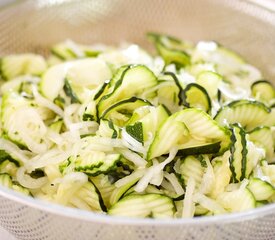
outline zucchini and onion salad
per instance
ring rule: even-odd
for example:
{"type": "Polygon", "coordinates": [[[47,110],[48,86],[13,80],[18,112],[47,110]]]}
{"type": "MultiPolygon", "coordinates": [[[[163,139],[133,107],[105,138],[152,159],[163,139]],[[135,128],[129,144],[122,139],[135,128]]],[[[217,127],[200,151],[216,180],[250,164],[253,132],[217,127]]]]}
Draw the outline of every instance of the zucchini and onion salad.
{"type": "Polygon", "coordinates": [[[263,78],[259,70],[249,64],[236,53],[215,42],[203,41],[194,44],[163,35],[151,33],[147,37],[156,46],[157,54],[152,56],[136,44],[123,44],[119,47],[100,45],[81,45],[70,40],[54,45],[48,58],[32,53],[3,56],[1,60],[1,127],[0,150],[0,184],[35,198],[76,208],[113,215],[144,218],[180,218],[215,215],[248,210],[275,202],[274,128],[275,122],[275,90],[271,83],[263,78]]]}

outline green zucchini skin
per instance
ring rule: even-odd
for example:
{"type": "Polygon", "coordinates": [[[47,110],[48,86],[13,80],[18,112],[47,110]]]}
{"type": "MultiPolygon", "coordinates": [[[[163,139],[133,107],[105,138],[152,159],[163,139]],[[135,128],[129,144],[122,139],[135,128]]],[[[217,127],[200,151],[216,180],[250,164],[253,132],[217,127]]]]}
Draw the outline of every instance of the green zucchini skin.
{"type": "Polygon", "coordinates": [[[115,215],[131,217],[145,217],[162,218],[173,217],[175,210],[173,202],[169,197],[163,195],[157,194],[151,194],[139,195],[131,194],[126,196],[120,200],[109,209],[108,213],[111,215],[115,215]]]}
{"type": "Polygon", "coordinates": [[[103,112],[101,118],[107,118],[109,114],[113,111],[133,112],[136,109],[143,106],[152,106],[152,104],[147,100],[142,99],[137,97],[130,97],[132,98],[125,99],[121,101],[117,102],[111,106],[103,112]]]}
{"type": "Polygon", "coordinates": [[[178,96],[179,101],[179,105],[181,105],[185,103],[185,96],[184,91],[181,85],[180,84],[178,79],[176,75],[172,72],[164,72],[164,76],[165,75],[171,76],[175,83],[178,88],[179,91],[178,96]]]}
{"type": "Polygon", "coordinates": [[[187,85],[183,92],[183,104],[187,107],[197,107],[204,110],[206,112],[210,112],[211,110],[211,100],[207,92],[203,87],[196,83],[191,83],[187,85]]]}
{"type": "Polygon", "coordinates": [[[158,34],[154,33],[150,33],[147,35],[149,39],[150,40],[154,43],[155,47],[158,52],[160,56],[162,56],[165,61],[166,65],[173,63],[174,64],[179,68],[184,67],[190,64],[190,57],[188,53],[184,50],[182,48],[184,47],[184,43],[183,43],[179,40],[172,37],[158,34]]]}
{"type": "Polygon", "coordinates": [[[229,160],[230,164],[230,168],[232,172],[232,182],[237,182],[242,181],[245,177],[246,166],[247,160],[247,154],[246,141],[245,132],[243,128],[238,124],[233,124],[232,127],[232,133],[231,138],[232,144],[230,149],[231,155],[229,160]]]}
{"type": "Polygon", "coordinates": [[[248,100],[240,100],[236,101],[233,101],[226,105],[221,108],[217,113],[214,118],[220,125],[239,123],[244,128],[248,131],[253,129],[261,125],[271,126],[275,121],[271,113],[271,109],[261,102],[248,100]]]}
{"type": "Polygon", "coordinates": [[[154,86],[157,84],[157,79],[153,72],[146,67],[142,65],[128,65],[130,66],[125,66],[119,69],[108,85],[107,93],[100,99],[97,105],[97,110],[99,118],[103,115],[104,111],[111,105],[119,101],[127,98],[133,96],[137,96],[142,93],[143,90],[154,86]]]}
{"type": "Polygon", "coordinates": [[[221,146],[221,142],[215,142],[213,143],[208,143],[204,145],[191,147],[183,149],[180,149],[177,154],[177,155],[182,156],[194,155],[205,154],[215,154],[219,152],[221,146]]]}
{"type": "Polygon", "coordinates": [[[166,139],[169,138],[170,139],[169,144],[178,146],[178,149],[183,151],[184,153],[184,149],[190,149],[188,151],[193,151],[189,148],[193,148],[197,147],[198,151],[210,151],[218,150],[216,153],[222,152],[228,149],[230,142],[230,134],[228,130],[220,126],[203,111],[199,109],[195,108],[189,108],[178,112],[172,115],[162,124],[160,128],[157,132],[153,141],[148,151],[147,159],[151,159],[162,154],[166,154],[169,148],[166,139]],[[193,145],[188,143],[194,138],[200,138],[205,139],[207,138],[209,142],[205,141],[203,143],[194,141],[193,145]],[[207,144],[213,144],[213,142],[224,142],[217,145],[212,145],[211,149],[204,146],[207,144]],[[200,146],[203,147],[199,150],[200,146]],[[183,144],[179,144],[180,141],[183,144]]]}
{"type": "Polygon", "coordinates": [[[248,188],[253,194],[256,200],[259,201],[263,201],[267,200],[272,196],[275,194],[275,189],[273,185],[268,182],[262,180],[258,178],[251,178],[249,181],[248,188]]]}
{"type": "Polygon", "coordinates": [[[275,89],[271,82],[270,82],[266,80],[257,80],[259,81],[255,81],[251,86],[251,91],[253,96],[262,100],[265,102],[270,102],[268,101],[274,100],[275,96],[275,89]]]}

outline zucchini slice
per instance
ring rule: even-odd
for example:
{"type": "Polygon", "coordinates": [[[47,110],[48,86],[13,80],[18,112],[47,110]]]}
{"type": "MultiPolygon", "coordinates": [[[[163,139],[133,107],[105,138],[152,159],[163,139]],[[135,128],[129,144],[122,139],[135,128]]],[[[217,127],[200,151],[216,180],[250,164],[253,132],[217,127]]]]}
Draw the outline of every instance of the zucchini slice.
{"type": "Polygon", "coordinates": [[[112,121],[116,124],[120,126],[122,125],[123,126],[129,119],[133,113],[135,109],[145,106],[152,106],[152,105],[149,101],[141,99],[142,98],[132,97],[131,98],[125,99],[121,101],[117,102],[111,106],[102,113],[101,119],[108,119],[112,121]],[[116,119],[117,114],[119,115],[121,114],[125,116],[126,117],[125,121],[122,121],[122,124],[119,124],[119,119],[116,119]]]}
{"type": "Polygon", "coordinates": [[[109,67],[106,62],[100,59],[87,58],[85,59],[81,59],[73,61],[71,66],[68,70],[66,77],[69,80],[76,86],[88,88],[89,89],[93,89],[102,84],[106,81],[110,80],[112,77],[112,73],[109,67]]]}
{"type": "Polygon", "coordinates": [[[168,153],[170,148],[173,146],[176,146],[180,149],[195,147],[204,146],[208,143],[214,143],[221,142],[220,145],[219,153],[222,153],[229,148],[230,144],[230,132],[226,129],[221,127],[207,114],[203,111],[199,109],[193,108],[189,108],[178,112],[172,115],[162,124],[157,132],[153,141],[149,148],[147,155],[147,159],[151,159],[160,155],[168,153]]]}
{"type": "Polygon", "coordinates": [[[230,183],[230,178],[231,180],[232,173],[230,169],[229,164],[230,151],[226,151],[222,156],[219,156],[212,160],[211,163],[212,164],[215,177],[216,181],[214,181],[214,184],[211,192],[210,195],[212,198],[216,199],[218,195],[225,191],[226,186],[230,183]]]}
{"type": "Polygon", "coordinates": [[[274,148],[274,142],[271,128],[266,126],[261,126],[263,127],[258,127],[249,132],[249,139],[258,146],[264,148],[266,152],[266,157],[269,162],[272,162],[273,160],[274,148]]]}
{"type": "Polygon", "coordinates": [[[4,150],[0,150],[0,167],[2,163],[6,161],[13,162],[11,163],[15,164],[16,167],[19,167],[20,165],[21,164],[5,151],[4,150]]]}
{"type": "Polygon", "coordinates": [[[258,178],[251,178],[247,187],[252,193],[257,201],[259,201],[268,200],[271,196],[275,194],[275,188],[269,183],[258,178]]]}
{"type": "Polygon", "coordinates": [[[111,121],[105,119],[101,119],[100,121],[99,128],[97,132],[98,135],[104,137],[115,138],[119,137],[119,128],[111,121]]]}
{"type": "Polygon", "coordinates": [[[129,126],[133,125],[137,123],[141,123],[142,126],[141,126],[143,133],[142,132],[144,142],[145,142],[154,137],[157,130],[160,126],[169,116],[169,115],[166,109],[161,105],[157,106],[159,107],[148,106],[142,107],[135,110],[132,116],[129,120],[126,125],[129,126]]]}
{"type": "Polygon", "coordinates": [[[152,71],[145,66],[141,65],[130,65],[126,67],[122,67],[122,70],[118,70],[117,74],[113,78],[110,82],[108,91],[99,101],[97,107],[99,117],[102,117],[103,113],[112,105],[121,100],[126,99],[133,96],[139,96],[144,90],[152,87],[157,84],[157,79],[152,71]]]}
{"type": "Polygon", "coordinates": [[[143,217],[160,218],[166,218],[170,217],[172,218],[175,212],[175,208],[172,199],[164,195],[156,194],[150,194],[138,195],[132,194],[126,196],[120,200],[109,209],[108,212],[111,215],[116,215],[126,217],[145,218],[143,217]]]}
{"type": "Polygon", "coordinates": [[[96,57],[99,53],[100,55],[100,51],[98,51],[89,46],[85,45],[78,44],[70,40],[67,40],[67,41],[59,43],[53,46],[51,50],[51,53],[55,56],[62,60],[72,60],[77,58],[90,57],[96,57]]]}
{"type": "Polygon", "coordinates": [[[179,121],[185,123],[185,124],[189,130],[191,135],[193,135],[199,138],[204,138],[210,140],[221,140],[229,136],[230,134],[228,130],[224,128],[219,126],[210,116],[203,111],[199,109],[193,108],[188,108],[190,109],[185,109],[174,114],[173,117],[175,121],[179,121]]]}
{"type": "Polygon", "coordinates": [[[143,129],[142,123],[140,122],[136,122],[135,124],[126,126],[125,128],[126,132],[136,140],[141,143],[144,144],[143,129]]]}
{"type": "Polygon", "coordinates": [[[76,53],[71,49],[70,48],[66,42],[65,43],[61,43],[57,44],[56,45],[52,47],[51,52],[53,55],[62,60],[72,60],[77,58],[78,57],[76,53]]]}
{"type": "Polygon", "coordinates": [[[173,72],[164,72],[164,76],[170,76],[170,78],[174,81],[175,85],[178,89],[177,93],[178,97],[178,105],[182,105],[184,101],[184,93],[182,84],[177,77],[173,72]]]}
{"type": "Polygon", "coordinates": [[[233,182],[237,182],[242,181],[245,177],[246,173],[247,155],[246,139],[246,135],[244,129],[240,126],[238,124],[234,124],[232,127],[232,133],[231,138],[232,144],[230,148],[231,155],[229,159],[231,172],[232,172],[232,180],[233,182]]]}
{"type": "Polygon", "coordinates": [[[236,190],[229,192],[224,192],[219,195],[217,199],[217,200],[224,208],[225,209],[230,211],[231,212],[239,212],[255,208],[256,206],[256,201],[253,195],[250,190],[246,187],[244,188],[240,188],[236,190]]]}
{"type": "Polygon", "coordinates": [[[202,86],[206,90],[208,94],[211,99],[215,99],[217,97],[218,91],[219,86],[222,80],[222,76],[215,72],[209,71],[203,71],[197,76],[196,83],[202,86]]]}
{"type": "Polygon", "coordinates": [[[0,173],[0,185],[1,185],[5,187],[9,188],[13,190],[21,193],[28,196],[32,196],[31,195],[30,191],[26,188],[22,186],[18,183],[13,181],[10,175],[6,173],[0,173]]]}
{"type": "Polygon", "coordinates": [[[0,174],[6,173],[10,175],[12,177],[16,177],[16,175],[18,168],[18,164],[14,162],[16,162],[16,161],[4,160],[5,161],[1,161],[0,166],[0,174]]]}
{"type": "Polygon", "coordinates": [[[9,80],[21,75],[32,75],[39,76],[47,69],[47,65],[45,60],[42,56],[34,54],[20,54],[16,55],[12,55],[6,56],[1,59],[1,72],[3,79],[8,80],[9,80]]]}
{"type": "Polygon", "coordinates": [[[170,112],[174,112],[178,111],[180,105],[182,105],[183,101],[183,90],[182,86],[177,77],[174,73],[170,72],[164,72],[159,78],[158,84],[158,88],[157,93],[158,103],[163,105],[167,108],[168,108],[170,112]]]}
{"type": "Polygon", "coordinates": [[[201,109],[206,112],[210,112],[211,108],[211,100],[205,88],[198,84],[194,83],[191,83],[187,85],[183,92],[183,99],[184,104],[186,107],[197,108],[201,109]]]}
{"type": "Polygon", "coordinates": [[[98,121],[97,113],[96,102],[92,100],[87,103],[85,103],[85,111],[83,112],[82,119],[84,121],[98,121]]]}
{"type": "Polygon", "coordinates": [[[71,100],[71,104],[76,103],[80,103],[80,101],[78,97],[72,88],[71,84],[68,79],[65,79],[64,85],[63,89],[65,93],[71,100]]]}
{"type": "Polygon", "coordinates": [[[182,42],[174,38],[168,37],[170,36],[161,35],[153,33],[148,33],[148,38],[154,43],[157,50],[159,54],[164,60],[167,66],[168,65],[172,63],[176,65],[178,68],[183,67],[190,64],[190,57],[188,53],[184,50],[182,49],[189,48],[190,48],[190,46],[185,44],[182,42]]]}
{"type": "Polygon", "coordinates": [[[106,207],[102,204],[102,200],[100,194],[92,182],[87,182],[77,191],[75,193],[71,198],[69,202],[71,204],[76,207],[84,210],[88,210],[98,212],[106,211],[106,207]]]}
{"type": "Polygon", "coordinates": [[[178,151],[177,155],[182,156],[194,155],[203,154],[214,154],[218,153],[221,147],[221,143],[220,141],[212,143],[204,143],[198,142],[196,146],[196,141],[192,141],[192,145],[190,142],[187,143],[191,145],[192,146],[188,146],[186,142],[186,144],[184,144],[184,148],[179,150],[178,151]]]}
{"type": "Polygon", "coordinates": [[[269,177],[271,182],[274,187],[275,183],[275,165],[263,165],[265,166],[261,166],[261,168],[264,174],[265,175],[269,177]]]}
{"type": "Polygon", "coordinates": [[[256,147],[253,143],[248,140],[248,134],[246,134],[243,128],[238,124],[232,124],[232,134],[231,138],[233,143],[230,149],[231,155],[229,160],[230,164],[230,168],[232,172],[232,181],[237,182],[241,181],[245,178],[249,178],[251,174],[258,162],[264,158],[265,154],[263,150],[256,147]]]}
{"type": "Polygon", "coordinates": [[[170,116],[160,127],[157,131],[155,135],[154,139],[149,148],[147,155],[147,159],[149,160],[162,155],[168,153],[173,146],[178,146],[183,143],[188,141],[189,137],[189,131],[186,126],[183,122],[176,121],[174,120],[174,116],[170,116]]]}
{"type": "Polygon", "coordinates": [[[199,187],[202,181],[202,179],[206,169],[206,164],[203,160],[203,156],[202,155],[196,156],[191,156],[191,155],[180,161],[182,162],[180,166],[180,172],[181,177],[185,184],[186,186],[190,177],[191,177],[195,180],[197,189],[199,187]]]}
{"type": "Polygon", "coordinates": [[[12,188],[12,179],[10,175],[6,173],[4,174],[0,174],[0,183],[3,187],[4,186],[8,188],[12,188]]]}
{"type": "Polygon", "coordinates": [[[120,154],[106,154],[103,152],[90,151],[78,157],[74,160],[75,166],[75,170],[79,172],[83,172],[91,176],[96,176],[103,173],[107,173],[117,168],[117,164],[120,160],[121,156],[120,154]]]}
{"type": "Polygon", "coordinates": [[[32,151],[37,153],[45,151],[47,147],[43,139],[46,133],[46,127],[40,113],[36,110],[38,109],[34,106],[34,102],[29,100],[14,92],[7,92],[3,97],[2,101],[1,110],[1,114],[2,128],[9,139],[13,141],[22,147],[23,146],[28,148],[32,151]]]}
{"type": "Polygon", "coordinates": [[[40,90],[43,95],[47,98],[52,101],[57,98],[60,92],[63,88],[66,75],[68,69],[70,65],[70,63],[60,63],[62,64],[55,65],[51,67],[44,73],[40,82],[39,85],[40,90]]]}
{"type": "Polygon", "coordinates": [[[220,109],[214,118],[219,124],[223,126],[228,124],[235,123],[240,123],[242,127],[249,131],[257,127],[262,125],[271,126],[275,124],[275,117],[270,114],[271,110],[262,103],[261,102],[246,100],[241,100],[237,101],[234,101],[225,106],[220,109]]]}
{"type": "Polygon", "coordinates": [[[268,103],[269,101],[274,100],[275,96],[275,90],[273,86],[269,81],[264,80],[260,80],[255,82],[251,85],[251,90],[252,94],[255,98],[263,101],[268,103]]]}
{"type": "Polygon", "coordinates": [[[115,188],[114,184],[109,181],[109,179],[108,175],[101,174],[99,175],[94,177],[90,177],[90,179],[98,190],[99,191],[105,206],[108,208],[111,206],[110,202],[110,198],[112,193],[115,189],[115,188]]]}
{"type": "Polygon", "coordinates": [[[244,65],[245,64],[245,60],[239,55],[235,52],[215,42],[210,41],[208,42],[202,41],[197,44],[197,45],[193,54],[192,55],[192,62],[196,63],[197,62],[203,62],[215,64],[218,73],[219,73],[223,76],[229,77],[237,71],[240,70],[240,66],[244,65]]]}
{"type": "Polygon", "coordinates": [[[43,95],[52,101],[57,98],[64,86],[64,84],[67,89],[69,84],[72,93],[73,91],[78,99],[83,100],[86,98],[87,91],[95,88],[111,78],[112,74],[108,66],[103,60],[97,59],[82,59],[74,61],[58,64],[51,67],[45,72],[40,83],[40,90],[43,95]]]}
{"type": "Polygon", "coordinates": [[[136,178],[124,185],[115,189],[114,190],[111,195],[110,198],[110,204],[113,205],[119,201],[127,192],[132,186],[136,184],[136,183],[139,179],[140,178],[136,178]]]}
{"type": "Polygon", "coordinates": [[[105,81],[103,84],[99,85],[99,86],[95,94],[94,95],[93,101],[94,99],[95,101],[101,97],[107,88],[109,83],[109,81],[105,81]]]}

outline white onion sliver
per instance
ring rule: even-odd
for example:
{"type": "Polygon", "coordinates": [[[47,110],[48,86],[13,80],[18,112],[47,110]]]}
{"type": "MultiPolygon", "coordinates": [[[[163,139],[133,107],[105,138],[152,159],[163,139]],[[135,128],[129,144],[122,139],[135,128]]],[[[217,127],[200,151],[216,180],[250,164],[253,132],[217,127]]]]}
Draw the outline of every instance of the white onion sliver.
{"type": "Polygon", "coordinates": [[[36,189],[40,188],[45,184],[46,184],[48,180],[47,177],[43,177],[35,179],[26,174],[25,173],[26,169],[24,167],[20,167],[17,171],[16,175],[17,179],[18,182],[24,187],[31,189],[36,189]]]}
{"type": "Polygon", "coordinates": [[[146,154],[146,150],[145,149],[142,145],[143,144],[139,142],[130,135],[127,133],[125,129],[122,129],[121,133],[122,141],[125,146],[126,147],[134,151],[142,153],[144,155],[146,154]]]}
{"type": "Polygon", "coordinates": [[[146,173],[139,181],[135,187],[135,191],[140,192],[144,191],[154,176],[160,173],[166,165],[172,161],[175,157],[177,153],[177,149],[175,148],[171,150],[167,159],[161,163],[157,165],[155,165],[147,169],[146,173]]]}
{"type": "Polygon", "coordinates": [[[46,153],[41,156],[38,156],[33,159],[26,164],[27,169],[30,170],[31,170],[44,167],[48,165],[54,164],[58,164],[64,161],[70,156],[70,152],[63,152],[56,149],[55,149],[46,153]]]}
{"type": "Polygon", "coordinates": [[[44,143],[38,143],[38,142],[33,140],[33,138],[29,135],[27,131],[23,131],[26,130],[22,128],[22,131],[18,132],[18,134],[23,141],[32,152],[37,153],[42,153],[46,151],[47,149],[47,145],[44,143]]]}
{"type": "Polygon", "coordinates": [[[58,134],[58,133],[54,131],[49,128],[47,134],[47,138],[58,145],[61,145],[63,142],[64,141],[60,134],[58,134]]]}
{"type": "Polygon", "coordinates": [[[98,128],[98,123],[97,123],[93,121],[91,122],[90,120],[89,122],[85,122],[73,123],[69,125],[69,127],[70,131],[74,131],[86,128],[98,128]]]}
{"type": "Polygon", "coordinates": [[[143,176],[145,172],[145,169],[141,169],[134,171],[134,172],[127,176],[123,178],[122,178],[115,182],[115,185],[117,188],[125,185],[134,180],[143,176]]]}
{"type": "Polygon", "coordinates": [[[5,151],[17,160],[20,161],[24,162],[24,163],[28,162],[29,158],[25,155],[25,151],[23,151],[15,144],[3,138],[0,138],[0,149],[5,151]]]}
{"type": "Polygon", "coordinates": [[[152,176],[150,181],[149,183],[156,186],[160,186],[163,181],[163,177],[164,177],[163,171],[158,171],[158,173],[152,176]]]}
{"type": "Polygon", "coordinates": [[[78,197],[72,196],[72,198],[70,200],[70,204],[71,204],[75,207],[79,209],[90,211],[92,210],[89,206],[85,201],[78,197]]]}
{"type": "Polygon", "coordinates": [[[72,115],[77,112],[78,108],[79,108],[79,104],[72,104],[68,106],[64,109],[64,123],[68,129],[70,129],[70,125],[73,123],[72,119],[72,115]]]}
{"type": "Polygon", "coordinates": [[[33,93],[37,104],[41,106],[43,106],[51,110],[57,114],[62,117],[64,116],[63,110],[55,104],[49,100],[40,95],[36,89],[34,87],[33,89],[33,93]]]}
{"type": "Polygon", "coordinates": [[[247,179],[243,179],[240,186],[240,189],[245,189],[249,183],[249,180],[247,179]]]}
{"type": "MultiPolygon", "coordinates": [[[[162,184],[164,175],[163,171],[159,170],[161,171],[155,172],[157,173],[153,175],[149,183],[156,186],[160,186],[162,184]]],[[[160,163],[156,160],[158,159],[153,159],[152,161],[153,163],[153,167],[151,168],[155,167],[158,168],[159,164],[160,163]]]]}
{"type": "Polygon", "coordinates": [[[34,108],[26,107],[25,108],[17,109],[10,117],[6,122],[6,124],[8,127],[8,132],[12,133],[17,132],[19,137],[20,141],[24,142],[26,145],[32,152],[37,153],[45,152],[47,149],[45,142],[40,142],[46,133],[47,129],[41,117],[37,111],[34,108]],[[16,121],[13,120],[16,119],[16,121]]]}
{"type": "Polygon", "coordinates": [[[161,184],[161,188],[162,187],[166,190],[170,192],[174,192],[175,191],[173,187],[170,182],[165,179],[164,178],[161,184]]]}
{"type": "Polygon", "coordinates": [[[195,193],[193,197],[194,202],[198,203],[203,207],[207,209],[216,214],[219,214],[226,213],[226,210],[216,201],[200,193],[195,193]]]}
{"type": "Polygon", "coordinates": [[[194,216],[195,209],[195,205],[193,201],[193,196],[195,188],[195,184],[196,184],[195,180],[191,177],[188,179],[185,196],[183,202],[183,209],[182,216],[183,218],[192,217],[194,216]]]}
{"type": "Polygon", "coordinates": [[[104,137],[96,137],[92,138],[95,139],[95,142],[103,145],[115,147],[119,148],[123,147],[123,144],[121,140],[119,139],[115,139],[104,137]]]}
{"type": "Polygon", "coordinates": [[[174,189],[176,193],[180,195],[184,194],[184,190],[180,184],[174,173],[168,174],[170,173],[164,172],[164,177],[170,182],[174,189]]]}
{"type": "Polygon", "coordinates": [[[200,188],[200,192],[204,194],[210,193],[211,189],[215,182],[215,176],[213,168],[208,157],[205,157],[205,160],[207,164],[207,167],[205,173],[203,175],[200,188]]]}
{"type": "Polygon", "coordinates": [[[137,154],[127,149],[118,149],[119,152],[126,158],[130,161],[134,163],[136,166],[141,167],[145,167],[147,163],[147,161],[145,160],[137,154]]]}
{"type": "Polygon", "coordinates": [[[19,87],[21,83],[26,82],[38,83],[40,80],[40,78],[29,75],[22,75],[24,76],[17,77],[8,81],[4,82],[0,88],[0,91],[1,95],[17,87],[18,85],[19,87]]]}

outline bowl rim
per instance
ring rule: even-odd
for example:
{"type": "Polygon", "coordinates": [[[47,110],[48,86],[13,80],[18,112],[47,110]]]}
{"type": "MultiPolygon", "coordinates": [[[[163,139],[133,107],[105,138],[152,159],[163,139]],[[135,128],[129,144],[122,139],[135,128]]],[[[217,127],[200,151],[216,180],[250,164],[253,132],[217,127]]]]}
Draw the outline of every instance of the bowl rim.
{"type": "MultiPolygon", "coordinates": [[[[123,217],[117,216],[112,216],[105,214],[73,208],[68,207],[45,201],[27,196],[2,186],[0,186],[0,196],[7,199],[13,201],[13,204],[21,204],[32,208],[38,211],[43,211],[44,213],[57,215],[57,216],[66,218],[77,219],[82,221],[91,222],[101,223],[113,225],[125,225],[154,226],[158,225],[163,226],[176,226],[183,225],[187,226],[194,225],[208,225],[213,224],[217,225],[224,224],[230,224],[248,220],[253,220],[257,218],[263,217],[267,215],[275,214],[275,204],[269,204],[261,207],[238,213],[233,213],[222,215],[210,216],[206,216],[191,218],[182,218],[174,219],[170,218],[164,219],[138,218],[123,217]]],[[[1,207],[0,212],[1,214],[1,207]]]]}

